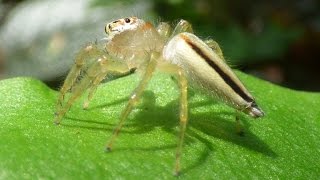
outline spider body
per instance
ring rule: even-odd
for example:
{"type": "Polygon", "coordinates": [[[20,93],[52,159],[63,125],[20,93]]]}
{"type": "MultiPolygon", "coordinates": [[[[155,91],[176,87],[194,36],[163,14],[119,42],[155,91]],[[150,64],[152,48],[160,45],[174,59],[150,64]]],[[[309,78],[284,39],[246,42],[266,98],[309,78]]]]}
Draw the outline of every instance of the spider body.
{"type": "MultiPolygon", "coordinates": [[[[106,149],[111,150],[113,143],[117,137],[123,124],[139,99],[148,82],[151,78],[153,73],[156,69],[169,73],[177,77],[177,82],[180,89],[180,133],[176,155],[175,173],[179,175],[180,167],[181,151],[188,117],[187,94],[188,83],[192,86],[197,88],[234,108],[251,116],[256,118],[264,115],[263,111],[258,107],[253,97],[227,65],[224,60],[222,52],[218,44],[212,40],[203,41],[193,34],[191,26],[187,21],[181,20],[173,30],[168,23],[161,23],[156,27],[149,23],[135,17],[130,17],[117,20],[107,24],[104,29],[107,35],[105,49],[100,49],[96,44],[90,44],[78,53],[75,60],[75,64],[70,71],[60,91],[60,95],[58,100],[54,122],[58,124],[77,98],[81,96],[85,91],[89,90],[88,97],[84,103],[84,108],[87,108],[92,97],[99,83],[108,75],[126,75],[136,70],[143,73],[140,83],[133,92],[130,97],[127,105],[120,115],[119,123],[115,129],[111,138],[107,145],[106,149]],[[65,94],[70,91],[71,93],[70,97],[65,98],[65,94]]],[[[240,120],[236,118],[238,125],[240,120]]]]}

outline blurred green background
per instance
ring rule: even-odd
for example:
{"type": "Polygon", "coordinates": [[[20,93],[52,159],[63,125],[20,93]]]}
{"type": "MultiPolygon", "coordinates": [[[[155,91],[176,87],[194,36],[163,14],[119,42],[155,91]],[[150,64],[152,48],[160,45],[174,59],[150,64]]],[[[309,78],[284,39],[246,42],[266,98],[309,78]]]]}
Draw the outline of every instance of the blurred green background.
{"type": "Polygon", "coordinates": [[[127,16],[137,16],[155,23],[162,21],[177,22],[180,18],[192,22],[196,35],[204,39],[213,38],[219,43],[229,64],[233,67],[280,85],[295,89],[309,91],[320,91],[320,78],[318,54],[320,50],[320,2],[315,0],[286,0],[278,1],[262,0],[258,1],[204,0],[193,1],[189,0],[154,0],[150,1],[144,0],[130,1],[126,0],[85,0],[73,1],[59,0],[55,1],[47,0],[38,1],[30,0],[1,0],[0,5],[0,79],[18,76],[31,76],[42,80],[51,87],[56,89],[61,85],[64,78],[73,62],[73,57],[78,50],[89,42],[100,41],[104,36],[104,25],[111,20],[127,16]]]}

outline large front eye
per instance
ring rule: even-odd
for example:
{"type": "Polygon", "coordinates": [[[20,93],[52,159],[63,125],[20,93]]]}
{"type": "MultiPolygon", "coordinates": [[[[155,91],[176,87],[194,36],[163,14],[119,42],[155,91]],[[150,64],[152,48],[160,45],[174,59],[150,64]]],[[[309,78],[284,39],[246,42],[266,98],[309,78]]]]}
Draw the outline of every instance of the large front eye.
{"type": "Polygon", "coordinates": [[[105,27],[105,30],[106,34],[110,34],[109,33],[111,29],[111,25],[109,24],[108,23],[105,27]]]}
{"type": "Polygon", "coordinates": [[[108,34],[110,27],[109,29],[109,24],[105,26],[105,33],[108,34]]]}
{"type": "Polygon", "coordinates": [[[126,23],[130,23],[132,21],[128,18],[126,18],[124,19],[126,23]]]}

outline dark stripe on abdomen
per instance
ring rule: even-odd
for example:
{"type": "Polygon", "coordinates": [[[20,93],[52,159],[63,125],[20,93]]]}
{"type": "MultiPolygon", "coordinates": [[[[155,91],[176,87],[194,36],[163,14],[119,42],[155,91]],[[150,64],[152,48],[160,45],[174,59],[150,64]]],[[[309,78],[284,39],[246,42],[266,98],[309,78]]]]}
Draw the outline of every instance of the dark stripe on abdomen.
{"type": "Polygon", "coordinates": [[[190,47],[200,56],[204,59],[205,59],[206,63],[216,71],[225,82],[227,84],[241,97],[248,102],[253,102],[253,99],[246,94],[224,71],[212,60],[198,47],[194,44],[186,37],[184,36],[183,38],[190,47]]]}

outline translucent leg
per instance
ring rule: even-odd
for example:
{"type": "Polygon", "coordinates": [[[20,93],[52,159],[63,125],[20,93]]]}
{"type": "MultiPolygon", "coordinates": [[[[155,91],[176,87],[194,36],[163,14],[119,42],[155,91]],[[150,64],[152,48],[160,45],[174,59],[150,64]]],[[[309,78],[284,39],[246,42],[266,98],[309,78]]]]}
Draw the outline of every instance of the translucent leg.
{"type": "Polygon", "coordinates": [[[218,43],[215,41],[211,39],[203,41],[218,55],[221,59],[225,61],[222,51],[218,43]]]}
{"type": "Polygon", "coordinates": [[[93,57],[97,56],[97,57],[101,56],[102,53],[95,45],[91,44],[87,46],[78,53],[75,60],[75,63],[71,69],[65,80],[63,85],[60,90],[60,94],[57,103],[57,111],[61,108],[64,98],[65,94],[73,87],[76,81],[79,77],[81,71],[85,69],[88,64],[90,64],[90,62],[89,62],[92,58],[93,57]]]}
{"type": "Polygon", "coordinates": [[[104,55],[103,58],[100,59],[100,69],[92,68],[93,72],[89,73],[94,76],[91,78],[95,78],[94,79],[88,91],[89,91],[88,96],[83,105],[83,109],[87,109],[89,105],[89,103],[93,97],[93,95],[95,92],[97,88],[97,87],[107,74],[111,74],[117,76],[117,77],[126,76],[134,72],[135,70],[135,68],[129,70],[126,64],[120,63],[120,61],[114,60],[110,57],[109,56],[108,61],[104,55]],[[94,74],[97,72],[101,72],[100,73],[99,75],[94,74]],[[111,71],[113,72],[108,72],[111,71]]]}
{"type": "Polygon", "coordinates": [[[180,90],[180,112],[179,116],[180,120],[180,130],[177,147],[176,154],[175,166],[174,173],[175,175],[179,175],[181,170],[181,159],[183,143],[185,134],[188,117],[188,111],[187,90],[187,80],[183,71],[181,68],[175,65],[171,64],[165,64],[160,67],[162,70],[170,73],[176,76],[177,76],[179,86],[180,90]]]}
{"type": "Polygon", "coordinates": [[[178,175],[179,175],[181,167],[180,168],[181,154],[183,143],[186,128],[188,117],[188,111],[187,92],[187,81],[182,71],[181,70],[176,74],[178,75],[180,90],[180,133],[176,155],[175,174],[178,175]]]}
{"type": "Polygon", "coordinates": [[[166,22],[162,22],[157,26],[156,30],[157,28],[157,32],[161,35],[160,36],[166,39],[168,39],[170,37],[172,30],[171,26],[167,23],[166,22]]]}
{"type": "Polygon", "coordinates": [[[239,116],[239,113],[237,109],[236,112],[236,133],[241,136],[244,136],[244,133],[241,123],[239,116]]]}
{"type": "Polygon", "coordinates": [[[145,72],[139,84],[130,97],[128,103],[123,111],[122,111],[119,122],[114,131],[109,141],[106,146],[106,150],[109,151],[111,150],[114,142],[118,136],[119,133],[122,127],[124,122],[127,118],[130,113],[140,98],[142,94],[143,90],[144,90],[148,83],[151,78],[157,64],[157,61],[159,57],[159,54],[157,53],[152,53],[150,57],[150,61],[147,66],[145,72]]]}
{"type": "Polygon", "coordinates": [[[87,109],[89,105],[89,103],[93,97],[93,95],[95,92],[97,88],[97,87],[100,83],[105,77],[107,73],[102,73],[102,74],[96,77],[93,82],[91,87],[89,88],[88,92],[88,96],[86,100],[84,101],[83,105],[83,109],[87,109]]]}
{"type": "Polygon", "coordinates": [[[66,104],[62,104],[57,108],[54,123],[59,124],[61,120],[66,113],[72,105],[76,99],[80,97],[85,91],[89,89],[89,94],[87,102],[88,103],[91,99],[96,89],[99,84],[104,78],[108,72],[109,69],[112,69],[112,71],[116,71],[118,70],[120,72],[129,71],[126,65],[124,64],[119,64],[119,61],[114,60],[110,57],[102,56],[102,57],[98,59],[89,65],[85,65],[86,67],[83,71],[83,77],[79,77],[76,83],[74,83],[70,97],[66,100],[66,104]]]}
{"type": "Polygon", "coordinates": [[[178,23],[173,31],[172,35],[171,33],[171,37],[170,39],[176,35],[183,32],[188,32],[193,33],[192,25],[187,21],[185,20],[180,20],[179,23],[178,23]]]}
{"type": "MultiPolygon", "coordinates": [[[[180,33],[185,32],[193,33],[193,29],[191,24],[188,21],[184,20],[180,20],[178,24],[176,25],[175,29],[174,29],[170,39],[176,35],[180,33]]],[[[212,39],[211,39],[203,41],[210,47],[210,48],[214,50],[217,55],[223,60],[225,60],[221,49],[218,43],[212,39]]],[[[157,29],[161,29],[157,31],[160,32],[169,32],[164,29],[166,29],[168,25],[162,25],[160,24],[157,28],[157,29]]],[[[166,22],[165,24],[167,24],[166,22]]]]}
{"type": "Polygon", "coordinates": [[[76,99],[82,95],[91,83],[91,79],[87,76],[83,78],[82,78],[79,84],[75,86],[70,98],[68,100],[66,104],[60,108],[58,110],[55,115],[54,123],[59,125],[62,118],[66,113],[72,105],[76,99]]]}
{"type": "MultiPolygon", "coordinates": [[[[193,33],[192,25],[187,21],[185,20],[180,20],[178,24],[176,26],[171,35],[171,38],[180,33],[185,32],[193,33]]],[[[218,43],[212,39],[211,39],[203,41],[212,49],[213,49],[216,54],[223,60],[225,60],[221,49],[218,43]]],[[[158,29],[162,29],[165,29],[161,31],[160,32],[167,32],[165,31],[166,27],[166,25],[159,25],[158,29]]],[[[158,30],[158,32],[160,31],[158,30]]]]}
{"type": "Polygon", "coordinates": [[[97,61],[91,65],[87,70],[85,74],[82,78],[77,81],[80,81],[74,84],[72,90],[71,95],[68,100],[67,98],[67,102],[66,104],[62,104],[57,110],[55,116],[55,120],[53,121],[57,124],[59,124],[62,118],[72,105],[76,99],[82,95],[90,86],[99,72],[102,72],[98,69],[101,69],[101,61],[97,61]]]}

